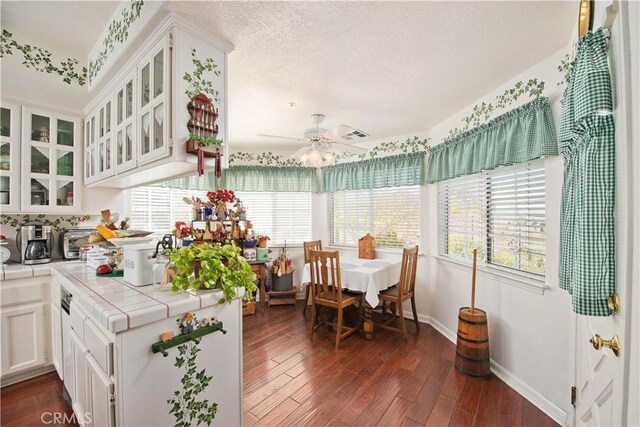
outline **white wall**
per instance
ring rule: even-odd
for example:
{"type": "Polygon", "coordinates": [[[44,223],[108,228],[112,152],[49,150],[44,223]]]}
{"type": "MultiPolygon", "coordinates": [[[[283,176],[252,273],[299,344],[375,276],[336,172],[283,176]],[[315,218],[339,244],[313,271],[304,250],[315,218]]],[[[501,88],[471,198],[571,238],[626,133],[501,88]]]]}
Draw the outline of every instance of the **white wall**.
{"type": "MultiPolygon", "coordinates": [[[[570,371],[569,349],[571,333],[571,300],[568,294],[558,288],[557,269],[559,246],[560,183],[562,179],[562,160],[558,157],[545,159],[546,173],[546,215],[547,227],[546,244],[547,276],[543,283],[524,281],[514,275],[503,273],[481,265],[477,280],[476,305],[486,311],[489,325],[490,349],[494,372],[504,379],[514,388],[561,423],[566,420],[566,413],[569,409],[570,371]]],[[[422,202],[423,222],[421,234],[427,257],[421,264],[421,269],[428,272],[425,281],[419,283],[418,298],[418,311],[433,323],[441,332],[454,342],[457,329],[458,308],[470,305],[470,284],[471,270],[469,266],[450,262],[438,258],[437,199],[437,184],[424,186],[422,202]]],[[[560,100],[564,87],[555,86],[562,78],[557,67],[566,50],[553,55],[428,131],[434,145],[440,143],[450,129],[461,125],[461,118],[469,114],[473,106],[482,102],[494,102],[496,96],[517,82],[537,78],[546,82],[544,95],[549,97],[557,128],[560,109],[560,100]]],[[[526,103],[530,98],[523,98],[510,108],[526,103]]]]}

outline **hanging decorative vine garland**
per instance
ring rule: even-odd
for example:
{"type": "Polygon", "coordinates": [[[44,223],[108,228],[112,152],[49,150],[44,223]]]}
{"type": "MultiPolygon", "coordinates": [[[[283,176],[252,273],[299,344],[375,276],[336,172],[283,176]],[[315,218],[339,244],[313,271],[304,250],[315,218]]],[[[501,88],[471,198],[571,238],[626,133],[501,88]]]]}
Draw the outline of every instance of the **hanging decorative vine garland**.
{"type": "Polygon", "coordinates": [[[271,152],[264,152],[260,154],[256,154],[247,152],[236,152],[229,155],[229,164],[230,166],[238,162],[251,162],[255,161],[258,165],[267,166],[290,167],[303,167],[302,163],[294,159],[287,159],[284,157],[279,155],[275,155],[271,152]]]}
{"type": "Polygon", "coordinates": [[[143,0],[132,0],[130,10],[122,10],[122,20],[114,20],[109,24],[107,37],[102,41],[103,47],[96,59],[89,62],[88,75],[90,81],[96,76],[107,60],[107,55],[114,50],[116,42],[122,44],[128,37],[128,31],[132,23],[140,16],[140,12],[144,2],[143,0]]]}
{"type": "Polygon", "coordinates": [[[22,63],[28,68],[32,68],[37,71],[44,72],[50,74],[59,74],[67,84],[76,83],[81,86],[85,85],[87,78],[87,68],[85,67],[78,71],[79,60],[74,58],[69,58],[59,64],[54,64],[51,59],[52,54],[48,50],[35,46],[19,43],[13,39],[13,34],[3,28],[0,38],[0,59],[6,55],[13,55],[14,49],[22,53],[23,57],[22,63]]]}

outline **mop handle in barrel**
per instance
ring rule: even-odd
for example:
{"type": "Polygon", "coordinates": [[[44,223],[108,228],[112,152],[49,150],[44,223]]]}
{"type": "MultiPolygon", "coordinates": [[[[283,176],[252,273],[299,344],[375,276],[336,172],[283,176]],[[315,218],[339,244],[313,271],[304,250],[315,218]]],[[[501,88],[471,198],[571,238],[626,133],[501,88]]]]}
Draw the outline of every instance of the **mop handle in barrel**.
{"type": "Polygon", "coordinates": [[[471,302],[471,313],[474,313],[475,305],[475,297],[476,275],[476,271],[477,253],[477,249],[473,249],[473,258],[472,277],[472,281],[471,302]]]}

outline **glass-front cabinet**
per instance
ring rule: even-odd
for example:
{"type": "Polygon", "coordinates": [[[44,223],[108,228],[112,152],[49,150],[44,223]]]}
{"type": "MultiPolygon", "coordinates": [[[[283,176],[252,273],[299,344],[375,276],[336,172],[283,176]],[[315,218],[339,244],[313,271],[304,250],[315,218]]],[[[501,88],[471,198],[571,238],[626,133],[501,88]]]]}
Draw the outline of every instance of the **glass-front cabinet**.
{"type": "Polygon", "coordinates": [[[133,140],[135,133],[135,124],[133,111],[135,87],[134,81],[135,73],[131,72],[124,80],[124,84],[116,88],[115,99],[115,122],[114,126],[115,150],[115,173],[120,173],[132,169],[136,164],[136,150],[134,150],[133,140]]]}
{"type": "Polygon", "coordinates": [[[39,110],[23,107],[22,116],[22,174],[21,211],[37,213],[64,213],[79,212],[81,205],[79,196],[81,192],[80,155],[82,151],[81,138],[81,122],[76,118],[39,110]]]}
{"type": "Polygon", "coordinates": [[[149,54],[137,66],[138,78],[138,86],[137,107],[139,128],[137,140],[138,144],[138,164],[141,165],[166,156],[169,152],[168,115],[168,97],[167,92],[169,61],[167,38],[165,38],[150,50],[149,54]]]}
{"type": "Polygon", "coordinates": [[[3,102],[0,107],[0,210],[4,212],[18,212],[20,209],[20,165],[19,159],[20,143],[20,117],[21,111],[19,105],[3,102]]]}

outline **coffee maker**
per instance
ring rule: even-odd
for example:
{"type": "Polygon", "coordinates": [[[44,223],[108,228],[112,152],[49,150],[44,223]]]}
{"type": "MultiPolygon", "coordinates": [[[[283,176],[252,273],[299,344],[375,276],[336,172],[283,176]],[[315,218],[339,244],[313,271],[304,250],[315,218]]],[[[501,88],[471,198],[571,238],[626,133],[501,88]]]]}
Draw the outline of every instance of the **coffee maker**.
{"type": "Polygon", "coordinates": [[[53,245],[53,237],[51,227],[39,222],[30,222],[20,227],[16,237],[17,246],[20,253],[22,264],[41,264],[51,262],[51,256],[53,245]]]}

